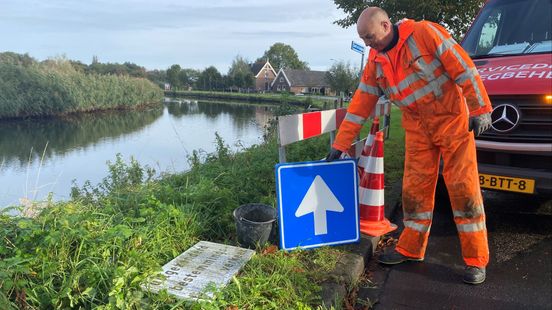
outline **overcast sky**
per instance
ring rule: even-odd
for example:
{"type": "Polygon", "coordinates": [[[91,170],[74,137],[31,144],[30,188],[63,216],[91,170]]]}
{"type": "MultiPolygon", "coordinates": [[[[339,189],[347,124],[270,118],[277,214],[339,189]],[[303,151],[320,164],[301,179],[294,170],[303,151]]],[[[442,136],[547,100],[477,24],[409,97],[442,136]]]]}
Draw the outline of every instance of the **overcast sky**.
{"type": "Polygon", "coordinates": [[[251,62],[261,56],[273,43],[282,42],[291,45],[297,52],[300,59],[307,62],[313,70],[326,70],[333,63],[332,59],[350,61],[352,65],[359,66],[361,56],[350,49],[351,40],[361,43],[354,27],[344,29],[331,23],[344,15],[335,6],[332,0],[155,0],[0,0],[0,52],[7,51],[26,53],[39,60],[61,55],[90,64],[93,56],[97,55],[100,62],[132,62],[150,69],[165,69],[176,63],[186,68],[203,69],[211,65],[216,66],[222,73],[226,73],[232,61],[239,54],[251,62]]]}

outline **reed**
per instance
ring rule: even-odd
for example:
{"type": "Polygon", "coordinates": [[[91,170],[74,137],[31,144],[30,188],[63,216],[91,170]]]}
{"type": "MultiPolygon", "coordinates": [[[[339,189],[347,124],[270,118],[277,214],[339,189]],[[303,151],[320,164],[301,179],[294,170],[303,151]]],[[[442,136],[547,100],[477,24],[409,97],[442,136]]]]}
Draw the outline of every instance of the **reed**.
{"type": "Polygon", "coordinates": [[[128,109],[143,105],[160,104],[163,96],[162,90],[147,79],[125,76],[89,74],[76,70],[67,59],[60,58],[40,62],[32,61],[24,63],[0,59],[0,118],[12,118],[39,117],[100,110],[119,109],[128,109]]]}

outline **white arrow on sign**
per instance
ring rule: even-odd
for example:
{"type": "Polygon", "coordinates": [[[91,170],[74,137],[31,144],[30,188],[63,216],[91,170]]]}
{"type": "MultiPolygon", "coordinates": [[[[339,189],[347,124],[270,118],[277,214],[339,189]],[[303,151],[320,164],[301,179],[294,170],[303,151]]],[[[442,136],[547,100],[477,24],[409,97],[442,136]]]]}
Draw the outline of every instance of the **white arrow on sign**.
{"type": "Polygon", "coordinates": [[[344,208],[324,181],[318,174],[312,183],[295,213],[295,217],[300,217],[314,212],[314,221],[315,235],[327,234],[327,228],[326,211],[343,212],[344,208]]]}

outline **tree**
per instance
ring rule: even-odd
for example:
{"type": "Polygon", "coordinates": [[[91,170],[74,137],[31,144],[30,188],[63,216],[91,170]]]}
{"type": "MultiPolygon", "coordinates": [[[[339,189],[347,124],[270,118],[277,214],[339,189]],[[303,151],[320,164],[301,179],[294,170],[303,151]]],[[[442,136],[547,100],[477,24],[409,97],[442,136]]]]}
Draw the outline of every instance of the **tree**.
{"type": "Polygon", "coordinates": [[[68,60],[69,62],[76,71],[81,72],[83,73],[87,71],[88,67],[88,66],[80,61],[68,60]]]}
{"type": "Polygon", "coordinates": [[[116,63],[101,63],[97,61],[97,57],[91,64],[85,68],[87,73],[93,73],[103,75],[110,75],[108,74],[117,75],[128,75],[128,76],[144,78],[146,77],[146,69],[133,63],[127,62],[122,64],[116,63]]]}
{"type": "Polygon", "coordinates": [[[35,63],[37,61],[26,53],[24,54],[19,54],[12,52],[2,52],[4,53],[0,53],[0,63],[5,63],[21,65],[22,66],[27,67],[35,63]]]}
{"type": "Polygon", "coordinates": [[[228,72],[226,86],[231,87],[244,88],[248,88],[253,87],[254,83],[254,77],[250,67],[248,63],[244,58],[239,55],[237,55],[233,61],[231,66],[228,72]]]}
{"type": "Polygon", "coordinates": [[[326,79],[332,89],[336,91],[338,94],[342,91],[346,94],[355,90],[359,79],[358,70],[352,68],[349,62],[346,63],[342,61],[340,61],[333,64],[329,70],[326,75],[326,79]]]}
{"type": "Polygon", "coordinates": [[[395,22],[403,18],[409,18],[417,20],[423,19],[438,23],[446,27],[453,36],[457,39],[461,38],[465,33],[479,10],[485,2],[485,0],[429,0],[421,1],[399,0],[333,0],[337,7],[345,12],[348,16],[333,22],[345,28],[354,25],[363,9],[369,6],[377,6],[387,11],[392,21],[395,22]]]}
{"type": "Polygon", "coordinates": [[[213,66],[211,66],[202,71],[197,82],[198,89],[207,90],[215,90],[223,88],[223,78],[219,71],[213,66]]]}
{"type": "Polygon", "coordinates": [[[163,88],[165,83],[168,81],[167,78],[167,74],[165,70],[161,70],[153,69],[155,70],[147,71],[146,74],[147,79],[151,81],[156,84],[162,88],[163,88]]]}
{"type": "Polygon", "coordinates": [[[276,71],[282,68],[293,69],[309,69],[308,64],[305,62],[300,60],[295,50],[289,45],[282,43],[274,43],[268,50],[264,52],[264,55],[256,60],[256,62],[264,62],[267,58],[276,71]]]}
{"type": "Polygon", "coordinates": [[[185,84],[184,81],[180,80],[184,83],[181,85],[191,87],[195,87],[196,83],[198,80],[201,73],[199,70],[189,68],[185,68],[183,69],[182,70],[186,76],[186,80],[185,84]]]}
{"type": "Polygon", "coordinates": [[[180,87],[181,83],[180,82],[179,76],[181,69],[180,65],[176,64],[173,64],[167,71],[167,79],[171,86],[176,88],[180,87]]]}
{"type": "Polygon", "coordinates": [[[126,70],[125,69],[126,73],[127,74],[132,77],[146,78],[146,69],[143,67],[133,63],[127,62],[126,62],[122,65],[126,70]]]}
{"type": "Polygon", "coordinates": [[[183,87],[187,87],[190,84],[188,74],[187,76],[187,71],[181,69],[177,76],[178,80],[178,84],[183,87]]]}

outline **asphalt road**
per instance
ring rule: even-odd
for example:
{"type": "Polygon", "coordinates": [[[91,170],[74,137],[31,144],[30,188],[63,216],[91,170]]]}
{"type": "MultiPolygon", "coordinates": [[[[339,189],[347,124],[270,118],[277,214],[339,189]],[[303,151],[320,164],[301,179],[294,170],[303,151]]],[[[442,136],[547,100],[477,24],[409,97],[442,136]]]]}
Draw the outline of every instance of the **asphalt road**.
{"type": "MultiPolygon", "coordinates": [[[[376,309],[552,309],[552,214],[535,214],[535,212],[550,211],[550,199],[539,199],[531,196],[485,192],[484,194],[491,259],[487,272],[487,281],[477,286],[464,284],[461,279],[464,268],[457,234],[447,197],[439,197],[437,201],[431,233],[424,263],[409,262],[391,267],[386,267],[373,262],[368,265],[367,280],[361,283],[355,305],[355,309],[362,309],[372,305],[376,309]]],[[[402,212],[395,212],[392,221],[402,226],[402,212]]],[[[393,235],[398,238],[398,232],[393,235]]]]}

